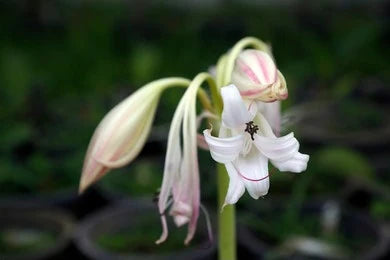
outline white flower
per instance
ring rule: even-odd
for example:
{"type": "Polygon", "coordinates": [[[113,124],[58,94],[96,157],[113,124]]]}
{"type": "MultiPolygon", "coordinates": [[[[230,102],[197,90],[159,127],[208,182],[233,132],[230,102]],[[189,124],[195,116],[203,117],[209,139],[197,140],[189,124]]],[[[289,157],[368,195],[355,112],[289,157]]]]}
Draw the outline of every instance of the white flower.
{"type": "Polygon", "coordinates": [[[256,105],[253,101],[249,104],[245,104],[241,97],[239,92],[234,85],[229,85],[221,89],[224,106],[222,114],[222,125],[220,130],[219,137],[213,137],[210,130],[204,130],[205,139],[209,146],[210,152],[214,160],[220,163],[224,163],[230,178],[228,190],[225,200],[225,204],[235,204],[243,194],[246,188],[251,196],[256,199],[267,194],[269,187],[268,158],[272,164],[281,171],[301,172],[306,169],[309,156],[298,152],[299,146],[298,142],[292,133],[282,137],[276,137],[272,131],[271,127],[261,113],[258,113],[258,109],[256,105]]]}

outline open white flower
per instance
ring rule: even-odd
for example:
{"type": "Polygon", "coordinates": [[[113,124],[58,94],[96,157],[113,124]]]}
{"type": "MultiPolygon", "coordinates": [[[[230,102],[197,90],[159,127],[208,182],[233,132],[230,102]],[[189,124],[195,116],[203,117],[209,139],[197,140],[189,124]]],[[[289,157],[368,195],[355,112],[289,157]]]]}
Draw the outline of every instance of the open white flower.
{"type": "Polygon", "coordinates": [[[299,148],[299,143],[292,133],[279,138],[274,135],[270,126],[262,114],[257,111],[258,109],[253,100],[250,104],[245,104],[237,88],[232,84],[221,89],[224,106],[222,117],[222,125],[220,129],[219,137],[212,137],[210,129],[204,130],[205,139],[209,146],[210,152],[214,160],[220,163],[224,163],[230,178],[228,190],[225,200],[225,204],[235,204],[243,194],[246,188],[251,196],[256,199],[267,194],[269,187],[268,158],[272,164],[281,171],[301,172],[306,169],[309,156],[298,152],[299,148]]]}

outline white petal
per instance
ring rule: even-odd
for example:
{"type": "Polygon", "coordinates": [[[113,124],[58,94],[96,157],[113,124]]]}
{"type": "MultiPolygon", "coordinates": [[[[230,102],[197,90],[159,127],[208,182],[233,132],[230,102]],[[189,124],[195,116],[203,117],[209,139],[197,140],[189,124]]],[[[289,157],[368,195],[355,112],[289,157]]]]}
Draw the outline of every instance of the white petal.
{"type": "Polygon", "coordinates": [[[260,153],[257,149],[253,147],[250,153],[245,156],[239,156],[233,163],[234,166],[239,176],[240,176],[250,195],[252,198],[256,199],[267,194],[269,189],[268,163],[268,159],[260,153]]]}
{"type": "Polygon", "coordinates": [[[183,97],[180,102],[176,109],[170,128],[168,138],[167,151],[165,159],[164,172],[163,179],[159,196],[159,201],[158,203],[160,214],[164,213],[167,207],[168,199],[171,193],[172,186],[177,179],[179,174],[180,169],[180,165],[182,157],[182,152],[180,140],[180,128],[182,123],[184,110],[185,99],[183,97]]]}
{"type": "Polygon", "coordinates": [[[248,111],[249,111],[250,115],[256,115],[258,111],[258,107],[257,102],[251,99],[243,99],[244,104],[248,111]]]}
{"type": "Polygon", "coordinates": [[[188,203],[184,203],[183,201],[176,201],[173,205],[170,212],[170,215],[174,217],[174,221],[177,226],[179,227],[189,222],[191,217],[192,212],[192,208],[191,207],[188,203]]]}
{"type": "Polygon", "coordinates": [[[260,122],[260,131],[267,137],[257,138],[258,136],[256,134],[254,143],[259,150],[271,159],[271,163],[281,171],[301,172],[306,170],[309,157],[309,155],[298,153],[299,145],[298,141],[293,137],[293,133],[280,138],[276,138],[271,129],[271,128],[265,118],[259,113],[257,117],[260,122]],[[267,143],[264,138],[272,139],[273,141],[267,143]],[[279,146],[279,148],[275,147],[279,146]]]}
{"type": "Polygon", "coordinates": [[[229,181],[229,185],[227,193],[225,200],[225,204],[235,204],[245,191],[245,187],[243,182],[241,178],[238,174],[235,168],[232,163],[229,163],[225,164],[226,169],[229,175],[230,180],[229,181]]]}
{"type": "Polygon", "coordinates": [[[249,112],[244,103],[237,88],[233,84],[225,87],[221,88],[221,93],[223,100],[224,107],[222,114],[222,120],[225,125],[230,128],[236,128],[252,120],[254,115],[249,112]]]}
{"type": "Polygon", "coordinates": [[[309,159],[309,155],[303,154],[297,152],[292,158],[286,161],[281,162],[279,161],[272,161],[271,159],[272,164],[276,167],[281,171],[288,171],[298,173],[306,170],[308,161],[309,159]]]}
{"type": "Polygon", "coordinates": [[[268,137],[276,137],[276,136],[272,130],[271,126],[262,114],[263,113],[257,113],[255,120],[254,120],[257,125],[258,123],[259,129],[260,134],[265,136],[268,137]]]}
{"type": "Polygon", "coordinates": [[[281,105],[280,101],[277,101],[268,103],[259,101],[257,104],[258,109],[264,116],[264,117],[269,123],[274,133],[278,136],[279,136],[281,124],[281,116],[280,105],[281,105]]]}
{"type": "Polygon", "coordinates": [[[277,138],[267,137],[260,136],[256,134],[254,138],[254,143],[257,148],[267,157],[272,160],[279,161],[284,161],[288,160],[294,156],[298,152],[299,146],[298,142],[295,137],[294,139],[293,132],[285,136],[277,138]]]}
{"type": "Polygon", "coordinates": [[[224,138],[212,137],[210,128],[203,131],[206,141],[209,147],[212,158],[216,161],[220,163],[227,163],[232,161],[237,158],[242,148],[244,139],[243,135],[239,135],[231,137],[224,138]]]}

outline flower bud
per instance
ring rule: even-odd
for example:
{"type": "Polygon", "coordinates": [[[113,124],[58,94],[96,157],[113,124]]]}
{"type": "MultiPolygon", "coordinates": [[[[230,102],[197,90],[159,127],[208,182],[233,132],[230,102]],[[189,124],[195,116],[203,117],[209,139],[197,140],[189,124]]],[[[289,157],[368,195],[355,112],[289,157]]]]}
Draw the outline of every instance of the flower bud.
{"type": "Polygon", "coordinates": [[[174,221],[175,223],[178,227],[182,226],[190,221],[192,214],[192,209],[190,205],[189,204],[182,201],[178,201],[173,204],[173,205],[170,212],[170,215],[174,217],[174,221]]]}
{"type": "Polygon", "coordinates": [[[236,60],[231,80],[234,85],[239,89],[241,96],[245,98],[254,99],[265,102],[272,102],[278,100],[283,100],[287,98],[288,94],[286,82],[280,71],[278,71],[274,62],[270,55],[262,51],[252,49],[248,49],[241,52],[236,60]]]}
{"type": "Polygon", "coordinates": [[[151,83],[141,88],[113,108],[103,119],[95,131],[88,148],[84,162],[79,190],[82,192],[90,185],[105,175],[111,168],[119,168],[132,161],[139,153],[143,147],[149,134],[158,102],[162,92],[170,84],[172,85],[173,80],[167,79],[163,79],[151,83]]]}

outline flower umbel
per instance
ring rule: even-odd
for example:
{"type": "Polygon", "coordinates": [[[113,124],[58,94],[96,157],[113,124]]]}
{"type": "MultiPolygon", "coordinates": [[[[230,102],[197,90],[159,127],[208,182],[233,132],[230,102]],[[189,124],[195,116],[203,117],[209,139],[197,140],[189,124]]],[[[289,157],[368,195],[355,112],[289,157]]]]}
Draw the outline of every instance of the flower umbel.
{"type": "MultiPolygon", "coordinates": [[[[280,127],[280,100],[286,99],[288,95],[285,79],[276,66],[271,54],[271,47],[254,37],[246,37],[237,43],[230,51],[219,58],[213,77],[207,73],[200,73],[191,81],[181,78],[167,78],[152,82],[141,88],[112,109],[99,124],[90,142],[84,162],[80,184],[80,193],[112,169],[121,167],[131,162],[140,152],[150,131],[160,96],[165,89],[172,86],[181,86],[187,88],[174,113],[169,132],[163,179],[158,198],[158,207],[162,224],[162,233],[156,244],[164,242],[168,236],[167,214],[173,217],[174,223],[178,226],[189,224],[185,244],[189,243],[195,235],[200,209],[204,211],[208,225],[210,226],[207,212],[200,202],[200,181],[197,150],[197,146],[210,150],[211,155],[214,160],[225,165],[226,171],[218,167],[218,207],[236,203],[246,190],[255,199],[268,194],[269,184],[268,161],[281,171],[301,172],[306,169],[309,156],[299,152],[299,143],[292,133],[278,138],[280,127]],[[208,118],[219,133],[217,137],[213,136],[210,129],[203,130],[203,136],[197,130],[203,118],[208,118]],[[199,98],[203,111],[197,119],[196,97],[199,98]],[[210,92],[206,92],[201,86],[206,80],[210,88],[210,92]],[[225,189],[229,180],[227,194],[225,189]],[[250,47],[256,49],[244,49],[250,47]]],[[[219,259],[235,260],[235,236],[234,207],[228,207],[219,216],[219,259]]],[[[209,236],[212,240],[212,233],[209,227],[209,236]]]]}
{"type": "Polygon", "coordinates": [[[274,134],[270,126],[262,114],[258,112],[257,107],[252,100],[248,105],[244,103],[237,88],[232,84],[221,89],[221,94],[223,99],[224,107],[222,115],[222,124],[218,137],[211,136],[211,129],[204,130],[205,139],[209,146],[211,155],[216,162],[224,163],[230,178],[228,190],[225,200],[225,204],[234,204],[243,194],[246,188],[251,196],[255,199],[268,194],[269,184],[268,159],[277,168],[281,171],[301,172],[306,169],[309,156],[299,152],[299,142],[294,138],[293,133],[278,138],[274,134]]]}

